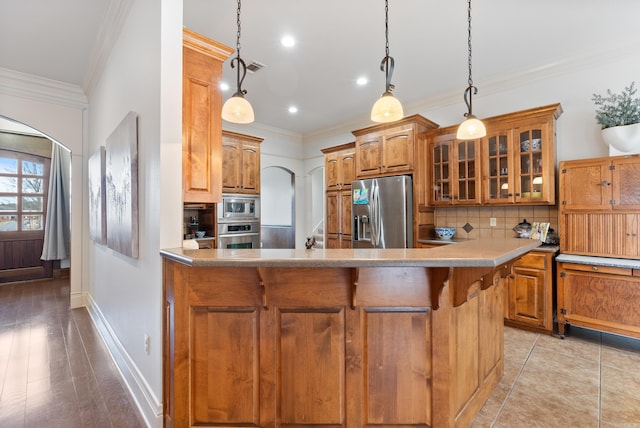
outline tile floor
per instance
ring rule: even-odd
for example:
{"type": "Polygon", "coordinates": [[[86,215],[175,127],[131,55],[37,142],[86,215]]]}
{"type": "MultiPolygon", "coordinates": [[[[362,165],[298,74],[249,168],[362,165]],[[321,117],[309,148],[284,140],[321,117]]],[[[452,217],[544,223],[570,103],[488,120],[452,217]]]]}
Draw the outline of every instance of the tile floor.
{"type": "Polygon", "coordinates": [[[69,310],[69,280],[54,280],[0,285],[0,427],[7,428],[67,428],[120,427],[133,428],[146,426],[103,342],[84,308],[69,310]]]}
{"type": "MultiPolygon", "coordinates": [[[[84,308],[69,310],[69,280],[55,280],[18,284],[0,285],[0,427],[7,428],[74,428],[145,427],[144,423],[106,348],[84,308]]],[[[565,340],[505,327],[505,372],[502,380],[473,423],[472,427],[563,427],[596,428],[640,427],[640,341],[573,327],[565,340]]]]}
{"type": "Polygon", "coordinates": [[[528,332],[517,329],[505,327],[505,370],[503,378],[473,423],[472,427],[541,427],[545,428],[564,427],[594,428],[617,427],[640,427],[640,340],[572,327],[565,339],[528,332]]]}

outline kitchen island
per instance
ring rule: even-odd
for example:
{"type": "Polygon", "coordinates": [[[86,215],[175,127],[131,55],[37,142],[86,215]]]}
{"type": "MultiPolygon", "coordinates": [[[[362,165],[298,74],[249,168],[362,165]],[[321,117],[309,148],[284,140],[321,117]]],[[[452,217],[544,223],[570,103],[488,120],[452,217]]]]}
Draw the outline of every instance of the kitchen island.
{"type": "Polygon", "coordinates": [[[178,249],[162,250],[164,293],[164,343],[163,382],[164,421],[166,427],[214,426],[299,427],[362,427],[366,426],[423,427],[469,426],[503,374],[503,280],[516,259],[541,243],[535,241],[507,238],[476,240],[440,248],[420,249],[198,250],[178,249]]]}

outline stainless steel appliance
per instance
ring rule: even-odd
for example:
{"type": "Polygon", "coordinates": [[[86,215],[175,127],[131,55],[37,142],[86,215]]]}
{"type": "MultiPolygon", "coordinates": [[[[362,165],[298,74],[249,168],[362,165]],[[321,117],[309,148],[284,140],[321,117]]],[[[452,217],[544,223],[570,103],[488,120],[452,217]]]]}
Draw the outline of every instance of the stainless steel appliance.
{"type": "Polygon", "coordinates": [[[217,238],[217,248],[221,249],[260,248],[260,197],[256,195],[228,194],[222,194],[222,202],[218,205],[217,238]]]}
{"type": "Polygon", "coordinates": [[[260,215],[260,197],[256,195],[228,194],[222,194],[222,202],[218,206],[218,222],[255,221],[259,221],[260,215]]]}
{"type": "Polygon", "coordinates": [[[413,198],[412,181],[410,176],[394,176],[371,179],[359,180],[352,182],[352,211],[353,219],[352,242],[353,248],[409,248],[413,246],[413,198]]]}

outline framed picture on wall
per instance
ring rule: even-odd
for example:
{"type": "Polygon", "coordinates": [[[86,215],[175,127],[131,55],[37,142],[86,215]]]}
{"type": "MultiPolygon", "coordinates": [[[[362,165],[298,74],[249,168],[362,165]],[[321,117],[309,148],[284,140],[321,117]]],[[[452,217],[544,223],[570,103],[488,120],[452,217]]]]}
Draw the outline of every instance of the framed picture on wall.
{"type": "Polygon", "coordinates": [[[104,146],[100,146],[91,156],[88,161],[88,176],[89,198],[89,226],[90,236],[93,241],[104,246],[107,242],[107,227],[106,204],[106,152],[104,146]]]}
{"type": "Polygon", "coordinates": [[[138,233],[139,228],[138,217],[138,165],[137,142],[137,113],[129,112],[108,138],[106,142],[106,202],[107,224],[107,247],[127,256],[134,258],[138,257],[139,240],[138,233]]]}

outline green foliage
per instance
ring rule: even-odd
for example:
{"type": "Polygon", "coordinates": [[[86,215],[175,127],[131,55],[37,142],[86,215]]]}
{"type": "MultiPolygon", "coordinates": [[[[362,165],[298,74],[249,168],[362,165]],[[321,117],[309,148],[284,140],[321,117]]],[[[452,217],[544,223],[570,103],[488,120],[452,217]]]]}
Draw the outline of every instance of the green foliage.
{"type": "Polygon", "coordinates": [[[601,125],[603,129],[616,126],[628,125],[640,122],[640,97],[633,97],[638,90],[634,87],[636,82],[632,82],[630,86],[626,87],[620,94],[616,94],[607,89],[607,96],[602,96],[598,94],[593,94],[592,100],[596,106],[596,116],[597,123],[601,125]]]}

